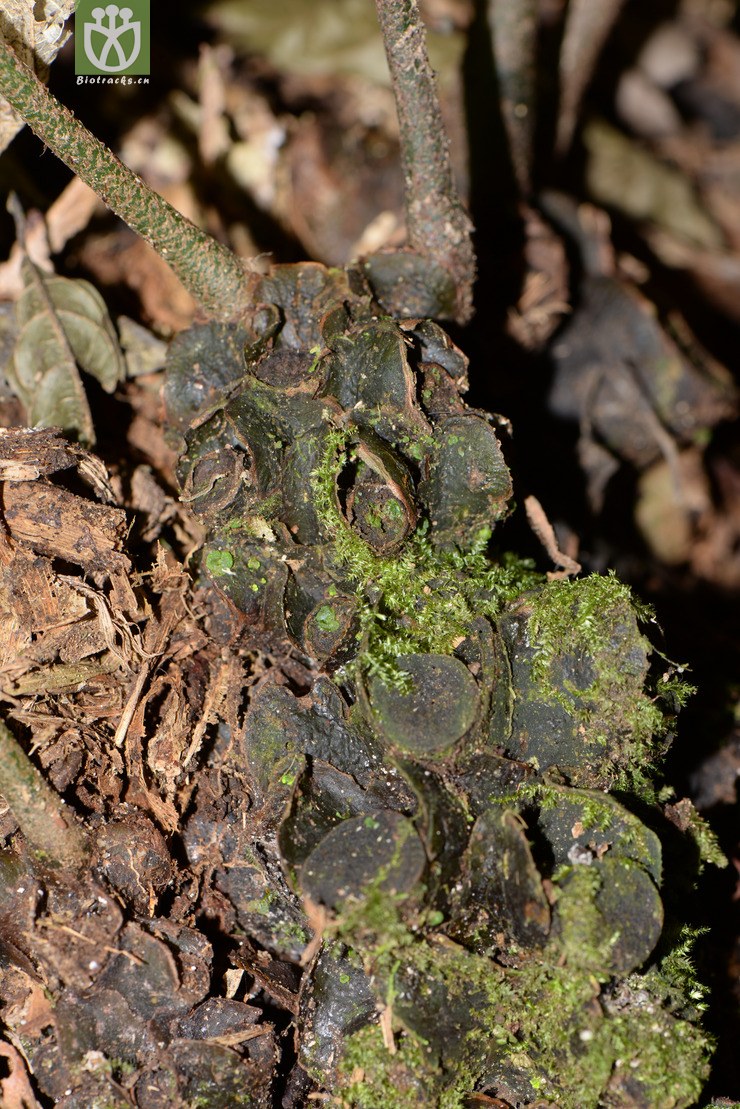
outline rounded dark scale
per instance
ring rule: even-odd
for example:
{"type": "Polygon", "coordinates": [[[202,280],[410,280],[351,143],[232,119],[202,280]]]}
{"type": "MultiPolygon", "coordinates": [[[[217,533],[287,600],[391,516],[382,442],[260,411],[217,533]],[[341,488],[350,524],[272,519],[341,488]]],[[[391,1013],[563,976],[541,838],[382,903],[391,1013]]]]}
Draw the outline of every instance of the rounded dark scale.
{"type": "Polygon", "coordinates": [[[311,355],[307,352],[280,350],[268,355],[256,363],[253,372],[258,379],[266,384],[281,388],[293,387],[303,389],[310,386],[309,370],[313,361],[311,355]]]}
{"type": "Polygon", "coordinates": [[[585,858],[598,859],[616,857],[636,863],[646,871],[658,886],[662,880],[662,854],[659,837],[637,817],[611,796],[601,791],[585,790],[553,785],[549,787],[549,803],[541,805],[534,821],[539,835],[545,838],[554,868],[569,866],[585,858]]]}
{"type": "Polygon", "coordinates": [[[302,644],[307,654],[319,660],[333,658],[337,666],[355,655],[358,625],[355,618],[357,608],[355,598],[337,594],[319,602],[307,615],[303,627],[302,644]]]}
{"type": "Polygon", "coordinates": [[[246,372],[244,350],[253,337],[248,329],[240,325],[210,323],[197,325],[177,335],[169,347],[164,397],[170,430],[184,434],[200,414],[213,410],[220,405],[231,387],[246,372]]]}
{"type": "Polygon", "coordinates": [[[401,656],[398,661],[401,671],[410,681],[411,688],[407,690],[389,685],[381,678],[371,678],[368,684],[368,697],[373,723],[390,744],[406,755],[435,759],[450,755],[475,724],[479,714],[479,696],[477,683],[463,662],[453,656],[429,654],[401,656]]]}
{"type": "Polygon", "coordinates": [[[336,943],[323,945],[306,988],[301,993],[301,1005],[300,1020],[303,1031],[300,1041],[300,1063],[319,1082],[334,1069],[341,1055],[345,1038],[377,1018],[376,998],[370,980],[342,945],[336,943]]]}
{"type": "Polygon", "coordinates": [[[344,821],[359,815],[374,815],[382,809],[377,799],[358,785],[352,777],[317,758],[312,758],[296,781],[288,810],[279,828],[278,839],[282,857],[296,873],[311,853],[331,830],[344,821]]]}
{"type": "Polygon", "coordinates": [[[504,462],[500,445],[493,429],[475,413],[456,415],[440,423],[436,429],[434,449],[430,458],[429,473],[424,492],[428,505],[432,532],[438,545],[465,547],[484,521],[489,527],[508,514],[513,490],[509,472],[504,462]]]}
{"type": "Polygon", "coordinates": [[[377,554],[387,556],[397,552],[416,527],[418,520],[417,494],[411,468],[381,439],[366,428],[351,447],[352,462],[342,472],[338,478],[344,517],[349,527],[377,554]]]}
{"type": "Polygon", "coordinates": [[[551,912],[527,837],[527,828],[517,813],[494,807],[479,816],[471,830],[468,846],[462,862],[462,878],[457,891],[457,916],[461,924],[454,937],[467,946],[472,940],[479,946],[493,948],[512,945],[527,950],[542,948],[549,936],[551,912]]]}
{"type": "Polygon", "coordinates": [[[378,553],[386,554],[399,548],[412,531],[413,525],[409,517],[404,503],[382,479],[364,466],[358,474],[358,479],[353,487],[347,500],[347,511],[358,534],[378,553]]]}
{"type": "Polygon", "coordinates": [[[285,622],[288,633],[296,645],[307,655],[328,667],[336,667],[352,659],[357,652],[359,627],[358,616],[358,599],[345,582],[340,590],[335,578],[326,571],[320,562],[307,559],[302,562],[293,559],[287,578],[284,595],[285,622]]]}
{"type": "Polygon", "coordinates": [[[636,615],[623,587],[610,591],[610,578],[594,578],[558,584],[566,601],[560,606],[555,631],[547,633],[540,628],[541,614],[553,602],[553,582],[539,592],[526,595],[500,618],[498,625],[509,660],[515,696],[508,735],[491,739],[502,744],[507,755],[534,763],[542,771],[555,766],[576,786],[609,787],[620,774],[649,756],[643,746],[652,742],[652,727],[660,724],[659,713],[650,713],[644,689],[648,668],[649,645],[638,629],[636,615]],[[582,587],[596,581],[597,604],[582,587]]]}
{"type": "Polygon", "coordinates": [[[626,975],[645,963],[656,947],[664,925],[664,914],[660,894],[649,874],[631,860],[606,857],[596,864],[600,870],[601,887],[596,897],[596,904],[604,923],[604,931],[612,942],[609,969],[616,975],[626,975]],[[626,909],[629,913],[629,927],[624,926],[626,909]]]}
{"type": "Polygon", "coordinates": [[[219,412],[210,420],[187,433],[187,452],[179,462],[177,474],[181,489],[181,497],[191,509],[212,527],[221,519],[227,520],[238,516],[248,502],[250,492],[256,481],[252,457],[247,449],[235,439],[223,413],[219,412]]]}
{"type": "Polygon", "coordinates": [[[421,881],[426,865],[426,855],[421,842],[411,823],[399,814],[391,812],[378,812],[348,819],[332,829],[306,859],[300,870],[300,884],[305,894],[313,901],[338,912],[352,901],[361,902],[375,895],[391,901],[411,895],[421,881]]]}
{"type": "Polygon", "coordinates": [[[247,626],[274,630],[282,628],[284,634],[282,599],[288,574],[287,566],[276,556],[273,546],[241,537],[233,532],[221,533],[215,537],[219,542],[204,546],[202,566],[219,591],[242,615],[247,626]]]}
{"type": "MultiPolygon", "coordinates": [[[[299,656],[314,685],[300,698],[277,675],[252,692],[238,751],[264,830],[265,874],[279,874],[286,905],[290,886],[326,913],[331,935],[306,975],[298,1021],[300,1063],[346,1105],[461,1104],[474,1088],[495,1098],[590,1109],[630,1093],[632,1109],[654,1109],[655,1060],[667,1042],[682,1044],[671,1059],[671,1109],[694,1104],[708,1049],[701,1030],[665,1010],[662,971],[651,963],[663,928],[660,840],[628,809],[643,767],[655,758],[658,715],[644,691],[650,647],[640,634],[628,592],[613,579],[549,582],[518,572],[505,579],[505,565],[485,556],[492,530],[511,510],[512,482],[492,421],[465,404],[467,361],[441,328],[428,318],[452,292],[426,262],[408,253],[377,256],[345,272],[311,264],[277,267],[255,282],[255,310],[243,328],[196,328],[175,340],[164,395],[183,453],[178,473],[184,496],[209,530],[200,569],[268,644],[299,656]],[[355,1100],[358,1072],[366,1092],[378,1087],[380,1100],[355,1100]],[[619,982],[633,983],[622,1004],[609,1008],[619,982]],[[621,804],[602,791],[618,784],[621,804]]],[[[269,879],[250,873],[244,890],[226,894],[240,906],[240,921],[255,920],[269,879]]],[[[281,909],[268,919],[270,943],[293,958],[311,932],[306,919],[299,944],[278,932],[281,909]]]]}
{"type": "Polygon", "coordinates": [[[456,291],[449,272],[433,260],[410,251],[376,254],[367,258],[364,263],[364,271],[378,299],[386,311],[399,318],[436,316],[443,318],[453,316],[456,299],[456,291]]]}

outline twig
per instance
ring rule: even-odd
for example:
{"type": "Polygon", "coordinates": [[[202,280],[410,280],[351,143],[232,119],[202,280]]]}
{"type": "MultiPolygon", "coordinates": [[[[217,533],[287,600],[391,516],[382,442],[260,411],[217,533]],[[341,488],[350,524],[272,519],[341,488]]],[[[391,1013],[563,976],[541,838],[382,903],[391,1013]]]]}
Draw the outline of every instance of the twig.
{"type": "Polygon", "coordinates": [[[375,0],[394,92],[400,128],[401,152],[405,183],[405,204],[408,240],[412,249],[438,263],[452,276],[457,292],[457,320],[464,323],[472,316],[472,289],[475,276],[475,255],[472,243],[472,224],[460,200],[454,180],[449,154],[447,137],[441,115],[435,78],[429,63],[426,47],[426,33],[415,0],[375,0]]]}
{"type": "Polygon", "coordinates": [[[567,13],[560,60],[560,101],[556,145],[557,151],[561,156],[567,153],[575,130],[579,110],[584,93],[592,76],[601,50],[624,4],[624,0],[571,0],[567,13]]]}
{"type": "Polygon", "coordinates": [[[562,571],[547,575],[550,579],[576,574],[581,571],[581,565],[567,554],[560,551],[555,532],[540,503],[534,496],[530,495],[525,498],[524,505],[528,520],[533,531],[556,566],[561,567],[562,571]]]}
{"type": "Polygon", "coordinates": [[[0,791],[16,818],[31,849],[52,865],[79,868],[85,863],[87,852],[86,840],[80,828],[75,825],[71,813],[65,812],[62,800],[46,781],[4,723],[0,721],[0,791]]]}
{"type": "Polygon", "coordinates": [[[241,261],[229,250],[186,219],[127,167],[53,96],[31,71],[17,57],[9,45],[0,38],[0,92],[46,145],[95,192],[110,209],[143,237],[170,266],[190,293],[207,311],[220,318],[235,318],[244,313],[249,301],[249,275],[241,261]]]}
{"type": "Polygon", "coordinates": [[[497,77],[501,98],[501,111],[509,141],[512,164],[519,189],[526,196],[531,190],[531,179],[535,118],[536,84],[536,62],[538,6],[537,0],[490,0],[488,7],[497,77]]]}

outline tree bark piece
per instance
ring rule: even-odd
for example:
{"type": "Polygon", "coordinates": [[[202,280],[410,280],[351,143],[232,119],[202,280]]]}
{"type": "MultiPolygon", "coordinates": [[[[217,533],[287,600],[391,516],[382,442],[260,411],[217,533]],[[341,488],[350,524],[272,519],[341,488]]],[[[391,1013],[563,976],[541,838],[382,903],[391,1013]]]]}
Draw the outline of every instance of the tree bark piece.
{"type": "Polygon", "coordinates": [[[5,482],[0,495],[5,525],[12,539],[26,544],[38,554],[61,559],[92,572],[97,571],[109,572],[116,566],[129,567],[129,561],[120,549],[128,527],[125,513],[122,509],[98,504],[78,496],[62,488],[39,481],[29,482],[5,482]]]}

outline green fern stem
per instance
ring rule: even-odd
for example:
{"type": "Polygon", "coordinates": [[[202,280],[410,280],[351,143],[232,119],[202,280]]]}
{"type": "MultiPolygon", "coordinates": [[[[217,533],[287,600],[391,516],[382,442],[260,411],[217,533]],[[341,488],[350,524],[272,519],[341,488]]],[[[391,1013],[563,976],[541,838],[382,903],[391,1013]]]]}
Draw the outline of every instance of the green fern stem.
{"type": "Polygon", "coordinates": [[[207,312],[220,319],[238,318],[248,308],[250,289],[249,274],[244,265],[232,252],[185,218],[127,167],[48,91],[31,70],[19,60],[10,46],[0,39],[0,92],[40,139],[83,181],[94,190],[104,203],[134,230],[168,263],[185,287],[207,312]]]}

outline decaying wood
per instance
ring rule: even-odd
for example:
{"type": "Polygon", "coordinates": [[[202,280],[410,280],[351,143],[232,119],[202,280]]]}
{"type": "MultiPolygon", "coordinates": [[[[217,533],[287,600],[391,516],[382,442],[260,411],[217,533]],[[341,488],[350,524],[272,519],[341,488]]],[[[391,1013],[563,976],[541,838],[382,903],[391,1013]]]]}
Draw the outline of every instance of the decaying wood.
{"type": "Polygon", "coordinates": [[[106,572],[115,567],[130,566],[129,561],[120,549],[128,527],[125,512],[121,509],[95,503],[61,488],[42,482],[23,482],[6,482],[0,495],[4,520],[12,540],[26,542],[34,550],[49,557],[63,559],[91,572],[106,572]]]}
{"type": "Polygon", "coordinates": [[[74,465],[76,460],[75,448],[63,437],[58,429],[1,428],[0,433],[0,480],[11,481],[31,481],[40,476],[66,469],[74,465]]]}

